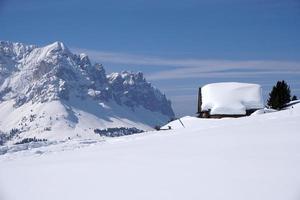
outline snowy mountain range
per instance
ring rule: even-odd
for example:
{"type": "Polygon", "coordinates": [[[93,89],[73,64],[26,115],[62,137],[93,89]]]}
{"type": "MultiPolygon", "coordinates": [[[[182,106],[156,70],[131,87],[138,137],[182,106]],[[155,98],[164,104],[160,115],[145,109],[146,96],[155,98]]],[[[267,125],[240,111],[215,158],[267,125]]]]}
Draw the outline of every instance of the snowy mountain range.
{"type": "Polygon", "coordinates": [[[141,72],[136,73],[126,72],[107,74],[101,64],[92,64],[88,56],[84,54],[77,55],[72,53],[63,43],[58,42],[42,47],[2,41],[0,47],[0,129],[3,133],[7,133],[14,129],[18,129],[17,140],[30,137],[58,139],[73,137],[89,137],[94,134],[93,130],[111,127],[134,127],[144,130],[150,130],[156,125],[162,125],[174,116],[170,101],[161,92],[146,81],[141,72]]]}

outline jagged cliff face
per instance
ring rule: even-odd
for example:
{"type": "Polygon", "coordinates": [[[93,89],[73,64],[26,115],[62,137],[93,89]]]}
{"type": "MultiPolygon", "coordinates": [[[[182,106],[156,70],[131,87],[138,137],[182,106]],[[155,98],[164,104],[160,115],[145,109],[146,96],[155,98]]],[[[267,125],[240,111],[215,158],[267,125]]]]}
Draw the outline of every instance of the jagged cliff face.
{"type": "Polygon", "coordinates": [[[150,83],[146,81],[141,72],[135,74],[127,72],[120,73],[113,73],[107,76],[110,87],[113,92],[113,97],[117,102],[133,108],[137,106],[142,106],[147,109],[154,111],[158,111],[162,113],[167,116],[174,117],[174,114],[169,100],[167,100],[166,96],[161,93],[158,89],[152,87],[150,83]]]}
{"type": "Polygon", "coordinates": [[[19,107],[28,102],[37,103],[51,102],[57,100],[68,101],[73,98],[88,99],[98,102],[115,102],[119,105],[128,107],[133,110],[139,107],[142,107],[152,112],[158,112],[170,118],[174,117],[174,113],[171,107],[171,103],[161,92],[146,81],[141,72],[135,73],[125,72],[106,75],[105,70],[101,64],[92,64],[87,55],[82,54],[80,55],[73,54],[62,42],[56,42],[44,47],[38,47],[31,45],[25,45],[20,43],[0,42],[0,102],[14,100],[14,106],[19,107]]]}

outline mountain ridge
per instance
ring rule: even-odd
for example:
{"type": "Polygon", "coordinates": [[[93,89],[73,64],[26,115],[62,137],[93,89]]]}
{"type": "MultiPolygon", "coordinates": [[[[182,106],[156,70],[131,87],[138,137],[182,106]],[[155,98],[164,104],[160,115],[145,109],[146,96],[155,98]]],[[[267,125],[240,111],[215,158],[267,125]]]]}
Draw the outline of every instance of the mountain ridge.
{"type": "MultiPolygon", "coordinates": [[[[87,113],[92,113],[100,119],[109,122],[105,115],[108,109],[111,117],[118,118],[118,115],[112,113],[120,113],[116,110],[123,110],[122,119],[126,119],[126,114],[128,112],[134,122],[138,121],[138,124],[144,124],[140,127],[153,127],[158,124],[163,124],[169,119],[174,117],[174,113],[172,109],[170,100],[149,82],[144,77],[142,72],[135,73],[126,71],[113,73],[107,75],[103,65],[98,63],[92,64],[89,58],[86,54],[73,54],[63,42],[55,42],[44,47],[40,47],[33,45],[26,45],[22,43],[6,42],[0,41],[0,107],[8,103],[12,106],[11,113],[23,106],[28,107],[54,101],[59,101],[65,108],[68,114],[68,106],[72,111],[75,107],[79,107],[78,111],[85,108],[77,105],[75,102],[85,105],[86,108],[92,104],[96,111],[100,105],[101,109],[105,109],[103,116],[92,112],[93,109],[89,109],[87,113]],[[153,119],[148,119],[143,122],[142,115],[139,110],[148,113],[147,116],[153,116],[153,119]],[[133,120],[136,116],[139,120],[133,120]]],[[[20,122],[14,125],[19,126],[20,122]]],[[[0,130],[4,127],[0,125],[0,130]]]]}

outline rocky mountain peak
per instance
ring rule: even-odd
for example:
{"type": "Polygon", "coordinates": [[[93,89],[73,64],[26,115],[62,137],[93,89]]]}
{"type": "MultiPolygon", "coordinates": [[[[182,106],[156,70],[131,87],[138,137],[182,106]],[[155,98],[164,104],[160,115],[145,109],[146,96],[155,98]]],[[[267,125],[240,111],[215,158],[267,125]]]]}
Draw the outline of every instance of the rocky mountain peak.
{"type": "Polygon", "coordinates": [[[28,101],[37,102],[44,102],[56,100],[68,100],[73,97],[84,99],[90,98],[96,101],[115,101],[118,105],[126,106],[134,110],[136,107],[143,107],[153,112],[159,112],[170,117],[174,116],[170,101],[159,90],[155,88],[146,80],[141,72],[136,73],[125,71],[118,73],[114,73],[107,75],[104,68],[101,64],[92,64],[89,58],[86,54],[77,55],[72,53],[63,42],[55,42],[44,47],[38,47],[31,45],[25,45],[20,43],[4,42],[0,42],[0,100],[3,101],[11,99],[15,100],[15,106],[21,106],[28,101]]]}

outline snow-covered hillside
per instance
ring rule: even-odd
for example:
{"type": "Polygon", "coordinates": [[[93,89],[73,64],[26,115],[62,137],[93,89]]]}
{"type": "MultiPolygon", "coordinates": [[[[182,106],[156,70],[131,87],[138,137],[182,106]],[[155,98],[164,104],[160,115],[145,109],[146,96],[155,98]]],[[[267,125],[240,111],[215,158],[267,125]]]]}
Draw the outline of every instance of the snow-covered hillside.
{"type": "Polygon", "coordinates": [[[74,140],[37,148],[5,154],[0,156],[0,200],[15,200],[20,199],[27,200],[102,199],[111,200],[116,199],[145,200],[149,199],[164,200],[168,199],[177,200],[187,199],[192,200],[206,199],[207,200],[298,200],[300,196],[300,133],[299,129],[300,115],[300,104],[295,104],[287,110],[263,114],[259,113],[248,117],[238,118],[210,119],[202,119],[191,117],[185,117],[181,119],[185,127],[178,121],[173,121],[165,126],[172,126],[171,130],[149,132],[125,137],[101,140],[74,140]]]}
{"type": "Polygon", "coordinates": [[[135,73],[127,72],[106,74],[102,64],[91,64],[87,55],[83,54],[78,55],[74,54],[61,42],[56,42],[44,47],[8,42],[0,42],[0,132],[8,133],[12,131],[19,133],[12,138],[12,143],[28,137],[33,137],[49,139],[62,139],[78,137],[93,137],[95,128],[101,129],[109,127],[136,127],[143,130],[151,130],[156,125],[161,125],[174,116],[170,101],[161,92],[146,81],[141,72],[135,73]]]}

